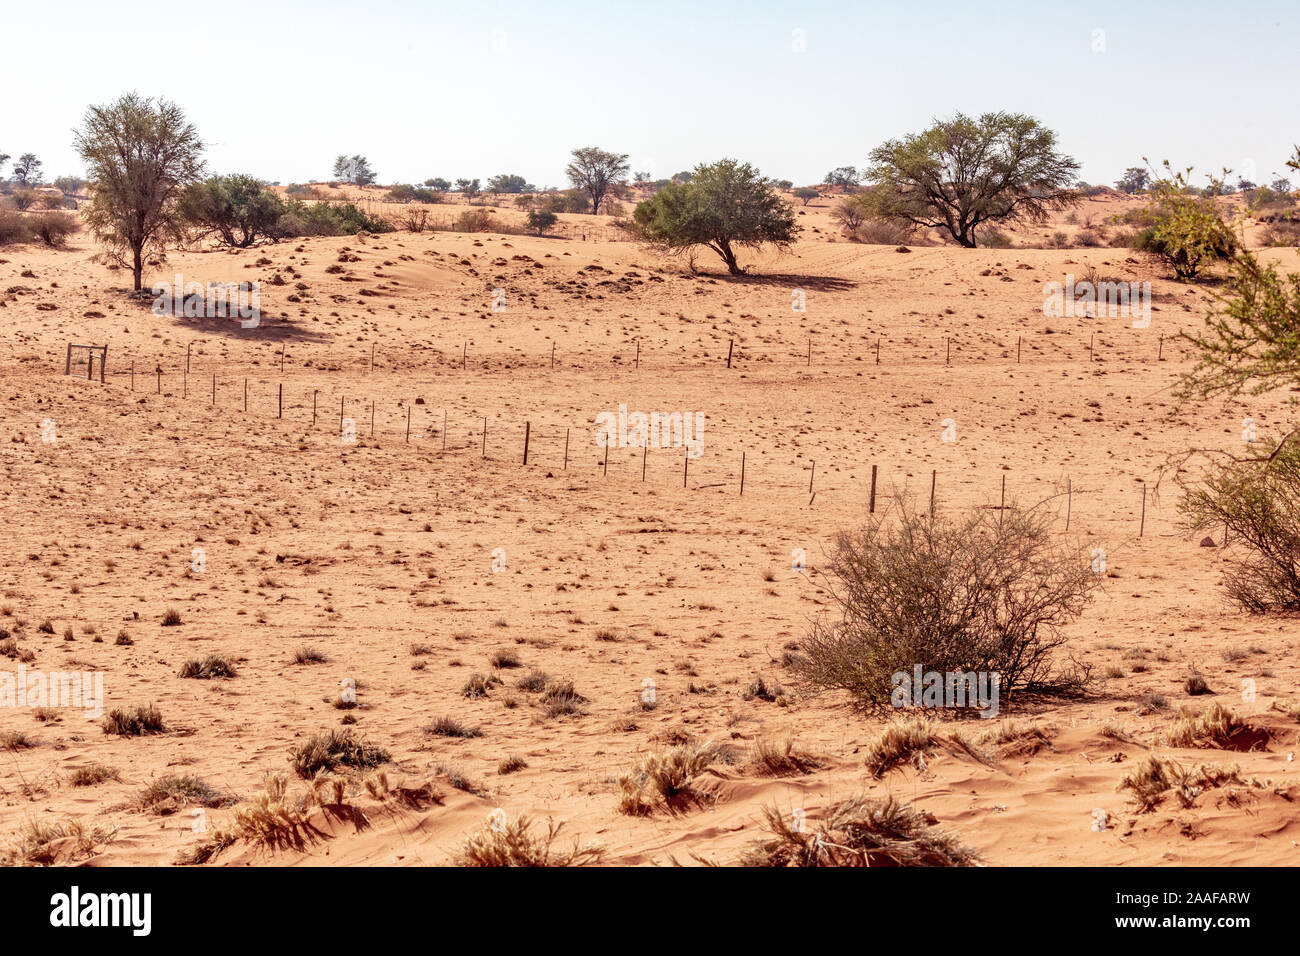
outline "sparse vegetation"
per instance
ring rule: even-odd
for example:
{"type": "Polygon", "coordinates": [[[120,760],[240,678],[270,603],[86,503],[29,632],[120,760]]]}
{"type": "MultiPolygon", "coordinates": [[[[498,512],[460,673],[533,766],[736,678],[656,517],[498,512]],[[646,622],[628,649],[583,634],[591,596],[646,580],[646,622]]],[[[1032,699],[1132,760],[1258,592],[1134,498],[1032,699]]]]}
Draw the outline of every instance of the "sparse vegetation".
{"type": "Polygon", "coordinates": [[[757,843],[737,861],[743,866],[790,867],[873,866],[973,866],[979,863],[978,853],[932,824],[925,814],[891,796],[881,800],[861,796],[834,804],[824,812],[822,823],[815,829],[796,826],[792,816],[773,806],[763,808],[767,829],[771,835],[757,843]]]}
{"type": "Polygon", "coordinates": [[[546,835],[538,837],[531,834],[532,821],[528,816],[522,815],[513,821],[507,820],[502,825],[486,824],[481,831],[467,838],[455,855],[455,863],[460,866],[485,867],[560,867],[588,865],[598,863],[605,851],[597,845],[591,844],[581,848],[576,844],[567,851],[554,850],[554,844],[563,824],[548,820],[546,835]]]}
{"type": "Polygon", "coordinates": [[[388,751],[355,737],[350,729],[330,731],[315,735],[294,749],[291,755],[291,766],[299,777],[309,779],[322,771],[333,771],[341,767],[356,769],[369,769],[389,761],[391,757],[388,751]]]}
{"type": "Polygon", "coordinates": [[[930,514],[900,500],[891,511],[873,518],[862,532],[840,534],[835,541],[825,570],[834,612],[815,621],[790,670],[812,689],[846,689],[858,705],[872,709],[893,708],[896,673],[911,674],[918,663],[923,671],[997,673],[1002,695],[1020,689],[1065,692],[1080,688],[1083,673],[1056,671],[1053,656],[1067,642],[1061,628],[1082,614],[1098,581],[1082,548],[1062,543],[1045,508],[1023,509],[1011,506],[999,514],[977,509],[958,519],[930,514]]]}
{"type": "Polygon", "coordinates": [[[151,704],[124,709],[120,708],[114,709],[100,721],[104,733],[122,736],[139,736],[160,733],[166,731],[161,712],[151,704]]]}

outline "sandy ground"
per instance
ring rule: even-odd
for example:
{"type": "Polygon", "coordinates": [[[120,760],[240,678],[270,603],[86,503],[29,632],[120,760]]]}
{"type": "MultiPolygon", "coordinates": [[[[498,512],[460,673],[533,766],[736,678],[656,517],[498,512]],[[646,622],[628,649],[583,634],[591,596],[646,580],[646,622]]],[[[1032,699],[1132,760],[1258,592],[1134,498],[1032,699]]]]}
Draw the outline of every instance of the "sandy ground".
{"type": "MultiPolygon", "coordinates": [[[[237,842],[216,864],[440,864],[496,810],[564,821],[566,836],[601,842],[610,863],[730,862],[760,834],[764,805],[818,817],[830,802],[864,792],[910,800],[993,864],[1298,864],[1298,722],[1270,705],[1296,703],[1298,626],[1293,619],[1243,616],[1220,588],[1222,553],[1180,527],[1174,486],[1154,487],[1162,462],[1189,447],[1239,447],[1242,418],[1275,436],[1289,423],[1285,394],[1175,407],[1168,388],[1191,363],[1176,332],[1199,327],[1211,290],[1180,285],[1122,249],[961,249],[916,245],[907,252],[837,240],[825,199],[801,210],[808,232],[789,254],[746,255],[754,274],[735,280],[702,253],[699,276],[630,242],[603,241],[609,220],[563,216],[571,235],[589,223],[602,240],[438,233],[311,239],[244,250],[175,252],[145,280],[261,281],[262,325],[157,316],[122,293],[128,279],[95,263],[84,235],[67,250],[0,249],[0,388],[5,396],[0,619],[33,670],[103,672],[107,708],[155,703],[169,729],[160,735],[118,738],[74,708],[0,710],[0,725],[33,743],[0,752],[0,845],[14,845],[33,823],[101,829],[92,848],[56,843],[55,859],[100,865],[165,864],[204,838],[188,810],[163,816],[139,807],[142,790],[166,774],[194,774],[231,797],[251,799],[306,738],[353,718],[357,734],[391,751],[390,780],[435,781],[442,803],[405,809],[360,793],[361,814],[317,814],[314,838],[281,850],[237,842]],[[932,473],[942,510],[999,503],[1038,501],[1071,488],[1069,534],[1108,553],[1105,588],[1069,633],[1077,654],[1107,676],[1083,702],[1010,702],[1001,715],[1055,728],[1036,747],[1008,746],[987,764],[953,748],[872,779],[861,751],[882,726],[834,694],[810,698],[793,690],[779,658],[827,605],[819,568],[832,535],[863,520],[875,465],[880,503],[899,490],[928,497],[932,473]],[[705,772],[696,805],[637,818],[619,814],[616,779],[649,751],[687,737],[731,745],[739,759],[705,772]],[[1087,270],[1154,285],[1152,324],[1135,330],[1128,318],[1045,318],[1042,285],[1087,270]],[[1169,796],[1146,814],[1116,784],[1150,753],[1239,769],[1245,784],[1206,791],[1187,809],[1169,796]],[[702,456],[688,463],[681,448],[610,448],[607,471],[594,422],[623,403],[629,410],[703,413],[702,456]],[[1223,702],[1271,737],[1251,752],[1170,749],[1157,743],[1184,707],[1199,710],[1223,702]],[[764,777],[744,757],[758,739],[788,737],[824,764],[808,775],[764,777]],[[532,668],[574,680],[587,713],[550,719],[515,679],[532,668]],[[108,344],[106,383],[62,375],[67,342],[108,344]],[[460,691],[496,650],[515,650],[523,664],[477,700],[460,691]],[[237,678],[180,679],[183,662],[212,652],[237,660],[237,678]],[[445,739],[424,729],[445,714],[482,729],[477,739],[445,739]],[[72,774],[95,763],[116,769],[121,779],[74,787],[72,774]],[[757,676],[791,689],[774,702],[745,695],[757,676]],[[1182,682],[1194,666],[1215,695],[1188,698],[1182,682]],[[347,681],[357,686],[355,710],[332,706],[347,681]],[[301,646],[322,650],[325,664],[295,664],[301,646]],[[528,766],[504,776],[497,764],[513,754],[528,766]],[[1167,696],[1167,710],[1141,707],[1147,693],[1167,696]],[[474,793],[453,787],[451,769],[469,775],[474,793]],[[356,442],[343,442],[340,417],[354,422],[356,442]],[[640,704],[651,680],[657,706],[640,704]]],[[[1102,197],[1078,211],[1099,221],[1134,201],[1102,197]]],[[[1016,234],[1032,242],[1066,226],[1058,222],[1016,234]]],[[[218,829],[232,811],[211,808],[205,825],[218,829]]],[[[1300,270],[1295,250],[1264,253],[1300,270]]]]}

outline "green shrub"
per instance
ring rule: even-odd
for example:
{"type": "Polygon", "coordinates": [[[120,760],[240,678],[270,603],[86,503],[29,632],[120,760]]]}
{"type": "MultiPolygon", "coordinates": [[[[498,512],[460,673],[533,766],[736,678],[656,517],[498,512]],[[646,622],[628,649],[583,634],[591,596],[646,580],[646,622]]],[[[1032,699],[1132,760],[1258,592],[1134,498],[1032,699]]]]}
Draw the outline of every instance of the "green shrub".
{"type": "Polygon", "coordinates": [[[559,220],[556,214],[548,210],[530,212],[527,218],[527,228],[540,236],[544,235],[559,220]]]}
{"type": "Polygon", "coordinates": [[[187,187],[181,196],[180,207],[183,217],[202,234],[217,236],[225,245],[240,248],[251,247],[258,239],[278,238],[280,222],[285,213],[285,204],[265,183],[250,176],[238,174],[226,176],[215,176],[187,187]]]}
{"type": "Polygon", "coordinates": [[[1186,279],[1195,278],[1202,268],[1214,262],[1231,258],[1237,250],[1237,239],[1220,214],[1214,198],[1215,187],[1210,196],[1196,196],[1189,189],[1185,173],[1173,174],[1171,169],[1168,176],[1152,183],[1150,193],[1157,198],[1151,223],[1140,231],[1134,239],[1132,248],[1161,260],[1172,267],[1177,277],[1186,279]]]}

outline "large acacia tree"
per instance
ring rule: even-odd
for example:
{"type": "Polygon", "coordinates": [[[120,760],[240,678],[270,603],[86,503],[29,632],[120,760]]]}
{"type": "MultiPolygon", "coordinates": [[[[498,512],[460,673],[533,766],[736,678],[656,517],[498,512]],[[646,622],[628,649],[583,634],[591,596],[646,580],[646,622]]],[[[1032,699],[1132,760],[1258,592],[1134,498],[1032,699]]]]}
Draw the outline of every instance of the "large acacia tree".
{"type": "Polygon", "coordinates": [[[864,211],[873,217],[941,229],[962,246],[976,247],[976,231],[982,224],[1017,220],[1043,221],[1048,211],[1073,204],[1078,198],[1073,188],[1079,167],[1077,161],[1056,151],[1056,134],[1028,115],[1000,112],[981,115],[977,120],[959,113],[953,120],[935,121],[926,131],[885,142],[872,151],[866,177],[875,186],[863,195],[864,211]]]}
{"type": "Polygon", "coordinates": [[[783,249],[794,241],[799,230],[793,209],[776,194],[774,183],[748,164],[731,159],[724,159],[711,165],[701,165],[695,169],[689,182],[669,185],[635,208],[634,221],[641,236],[650,243],[672,252],[685,251],[697,246],[704,246],[719,254],[733,275],[743,274],[736,257],[736,247],[757,248],[767,243],[783,249]]]}
{"type": "Polygon", "coordinates": [[[145,250],[163,251],[167,243],[180,237],[184,223],[178,209],[178,199],[183,189],[198,178],[202,170],[202,141],[178,105],[168,101],[143,98],[132,92],[107,105],[89,107],[74,143],[86,165],[92,198],[84,211],[85,221],[97,239],[105,246],[108,259],[132,270],[135,291],[141,291],[145,250]]]}
{"type": "Polygon", "coordinates": [[[624,183],[630,170],[627,154],[618,154],[595,147],[585,147],[572,150],[573,159],[566,168],[566,174],[574,187],[586,193],[592,204],[592,214],[598,214],[604,197],[611,189],[624,183]]]}

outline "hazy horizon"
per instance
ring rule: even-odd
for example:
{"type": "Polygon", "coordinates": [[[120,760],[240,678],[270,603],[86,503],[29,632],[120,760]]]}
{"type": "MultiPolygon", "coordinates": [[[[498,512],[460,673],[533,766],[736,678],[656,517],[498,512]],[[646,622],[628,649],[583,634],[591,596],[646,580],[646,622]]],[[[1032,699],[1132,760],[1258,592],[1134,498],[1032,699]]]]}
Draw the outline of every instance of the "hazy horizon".
{"type": "MultiPolygon", "coordinates": [[[[13,37],[50,35],[51,20],[77,24],[74,35],[58,38],[59,70],[25,97],[7,95],[0,152],[37,154],[44,178],[83,173],[71,139],[87,107],[131,90],[179,103],[204,139],[210,172],[243,172],[283,183],[329,179],[335,155],[362,153],[385,184],[515,173],[539,187],[566,185],[563,169],[574,147],[596,145],[629,155],[631,166],[660,178],[728,155],[750,162],[773,178],[816,184],[835,166],[865,167],[870,150],[884,140],[923,129],[934,118],[1002,110],[1032,114],[1059,134],[1059,148],[1079,161],[1082,180],[1109,185],[1144,156],[1196,168],[1196,182],[1224,167],[1259,183],[1283,174],[1300,130],[1284,126],[1294,112],[1293,50],[1300,48],[1300,9],[1273,2],[1230,13],[1204,2],[1133,9],[1131,4],[1101,3],[1084,12],[1011,3],[994,15],[945,0],[924,7],[924,15],[876,4],[721,4],[702,9],[679,3],[633,4],[566,3],[563,13],[512,2],[445,8],[379,0],[360,15],[332,0],[307,12],[238,0],[220,8],[228,29],[212,30],[209,10],[182,10],[144,0],[132,18],[80,1],[11,10],[6,19],[13,37]],[[1204,85],[1206,74],[1235,78],[1235,85],[1204,85]],[[112,59],[112,84],[102,82],[105,57],[112,59]]],[[[10,76],[43,76],[53,53],[46,43],[19,43],[9,49],[10,76]]]]}

